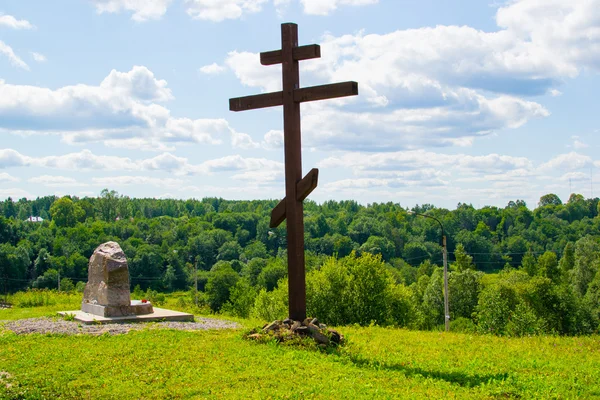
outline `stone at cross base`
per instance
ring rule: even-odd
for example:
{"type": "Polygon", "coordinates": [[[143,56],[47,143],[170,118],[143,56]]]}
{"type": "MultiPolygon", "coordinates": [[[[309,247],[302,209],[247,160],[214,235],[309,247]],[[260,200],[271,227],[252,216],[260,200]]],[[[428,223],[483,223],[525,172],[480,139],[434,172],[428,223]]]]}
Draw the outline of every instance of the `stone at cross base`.
{"type": "Polygon", "coordinates": [[[149,314],[153,313],[153,308],[150,302],[131,301],[130,292],[130,286],[128,266],[125,254],[117,242],[107,242],[97,247],[90,259],[88,269],[88,281],[85,288],[82,304],[82,311],[104,317],[114,317],[149,314]]]}

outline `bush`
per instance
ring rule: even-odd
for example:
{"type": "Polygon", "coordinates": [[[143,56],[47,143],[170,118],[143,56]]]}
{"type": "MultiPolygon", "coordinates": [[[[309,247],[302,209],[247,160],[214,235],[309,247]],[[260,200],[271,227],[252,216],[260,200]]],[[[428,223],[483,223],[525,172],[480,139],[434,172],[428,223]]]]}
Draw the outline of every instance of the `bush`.
{"type": "Polygon", "coordinates": [[[472,334],[477,333],[477,327],[471,318],[459,317],[458,318],[450,320],[450,331],[453,332],[464,333],[468,333],[472,334]]]}
{"type": "Polygon", "coordinates": [[[15,307],[24,308],[47,306],[52,306],[60,304],[67,306],[73,306],[81,304],[81,296],[78,294],[58,292],[56,290],[38,289],[31,289],[25,292],[18,292],[12,295],[9,300],[15,307]]]}
{"type": "Polygon", "coordinates": [[[494,284],[484,289],[481,294],[476,309],[477,323],[479,331],[483,333],[490,333],[500,335],[504,334],[507,324],[516,305],[516,294],[513,288],[500,284],[494,284]]]}
{"type": "Polygon", "coordinates": [[[354,252],[348,256],[341,259],[329,258],[320,269],[311,271],[307,276],[307,313],[328,324],[339,325],[356,323],[367,326],[371,323],[405,325],[413,318],[408,315],[412,313],[412,292],[402,285],[397,285],[381,258],[381,255],[363,254],[358,258],[354,252]]]}
{"type": "Polygon", "coordinates": [[[223,306],[222,310],[227,313],[247,319],[257,296],[257,292],[255,288],[251,286],[248,279],[239,279],[235,286],[231,288],[229,301],[223,306]]]}
{"type": "Polygon", "coordinates": [[[85,289],[86,285],[86,282],[80,281],[76,283],[75,287],[75,291],[79,293],[83,293],[85,289]]]}
{"type": "Polygon", "coordinates": [[[156,291],[149,288],[148,288],[143,298],[147,300],[154,305],[159,306],[164,304],[166,300],[166,298],[165,294],[156,291]]]}
{"type": "Polygon", "coordinates": [[[75,286],[70,278],[64,278],[60,280],[60,287],[61,291],[66,292],[71,292],[75,290],[75,286]]]}
{"type": "Polygon", "coordinates": [[[42,275],[37,277],[37,279],[32,283],[32,287],[38,289],[57,289],[58,285],[58,271],[54,269],[49,269],[42,275]]]}
{"type": "Polygon", "coordinates": [[[269,260],[267,264],[260,273],[257,278],[257,282],[259,286],[264,287],[267,291],[271,291],[277,287],[278,282],[283,278],[287,276],[287,267],[283,261],[283,259],[278,257],[274,259],[269,260]]]}
{"type": "Polygon", "coordinates": [[[287,279],[284,279],[279,282],[278,287],[274,291],[268,292],[264,289],[261,289],[256,298],[250,314],[252,317],[267,321],[271,321],[285,319],[288,314],[288,284],[287,279]]]}
{"type": "Polygon", "coordinates": [[[544,332],[544,322],[537,317],[533,309],[527,305],[521,302],[516,307],[512,313],[505,329],[507,335],[516,337],[537,335],[544,332]]]}
{"type": "Polygon", "coordinates": [[[211,274],[206,285],[206,293],[208,298],[208,302],[211,309],[216,312],[221,310],[222,306],[228,301],[229,301],[231,288],[234,287],[238,280],[240,279],[238,274],[229,265],[222,267],[211,273],[211,274]]]}
{"type": "Polygon", "coordinates": [[[387,323],[401,327],[406,327],[411,325],[415,316],[415,309],[412,297],[413,295],[412,291],[404,285],[394,285],[389,288],[388,298],[389,304],[389,319],[387,323]]]}

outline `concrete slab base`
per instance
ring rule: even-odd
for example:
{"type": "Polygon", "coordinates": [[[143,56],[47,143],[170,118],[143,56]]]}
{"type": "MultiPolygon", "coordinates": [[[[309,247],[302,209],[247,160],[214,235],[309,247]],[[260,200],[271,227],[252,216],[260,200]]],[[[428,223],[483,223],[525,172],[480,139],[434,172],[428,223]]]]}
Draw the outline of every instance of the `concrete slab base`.
{"type": "Polygon", "coordinates": [[[170,321],[176,321],[193,322],[195,317],[191,314],[165,309],[158,308],[154,307],[154,312],[149,314],[139,315],[133,315],[117,317],[104,317],[85,312],[81,310],[67,311],[58,312],[59,315],[64,316],[68,314],[73,315],[75,320],[84,324],[121,323],[131,322],[170,321]]]}

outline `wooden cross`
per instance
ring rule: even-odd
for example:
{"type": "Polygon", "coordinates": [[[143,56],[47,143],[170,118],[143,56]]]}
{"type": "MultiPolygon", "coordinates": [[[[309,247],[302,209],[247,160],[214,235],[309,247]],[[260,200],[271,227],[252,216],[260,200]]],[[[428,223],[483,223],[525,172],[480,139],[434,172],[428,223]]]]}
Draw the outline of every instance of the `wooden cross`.
{"type": "Polygon", "coordinates": [[[262,65],[282,64],[283,91],[230,99],[230,111],[241,111],[283,105],[284,134],[285,176],[286,197],[271,211],[270,227],[275,228],[287,218],[287,226],[289,318],[301,321],[306,318],[306,300],[305,277],[303,204],[303,200],[316,188],[318,180],[318,169],[313,169],[302,179],[300,103],[304,102],[349,96],[358,94],[358,85],[355,81],[310,87],[300,88],[299,77],[299,61],[320,57],[320,46],[315,44],[298,47],[298,26],[292,23],[285,23],[281,25],[282,49],[259,54],[262,65]]]}

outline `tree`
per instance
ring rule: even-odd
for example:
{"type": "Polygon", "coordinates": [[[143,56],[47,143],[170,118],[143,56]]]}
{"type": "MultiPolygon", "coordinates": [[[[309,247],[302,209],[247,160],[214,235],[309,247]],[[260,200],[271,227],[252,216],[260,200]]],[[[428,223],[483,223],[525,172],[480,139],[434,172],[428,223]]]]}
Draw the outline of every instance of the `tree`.
{"type": "Polygon", "coordinates": [[[452,320],[462,317],[467,318],[471,318],[477,304],[481,288],[480,280],[484,274],[481,272],[477,272],[472,269],[465,269],[460,272],[451,272],[449,276],[449,308],[452,320]]]}
{"type": "Polygon", "coordinates": [[[538,271],[539,275],[546,277],[556,282],[560,279],[560,273],[558,267],[558,262],[556,253],[551,251],[547,251],[538,258],[538,271]]]}
{"type": "Polygon", "coordinates": [[[166,289],[170,291],[174,290],[175,283],[177,279],[175,268],[171,265],[169,265],[165,271],[165,272],[163,276],[163,284],[166,289]]]}
{"type": "Polygon", "coordinates": [[[53,222],[59,227],[73,227],[77,222],[82,220],[85,214],[83,210],[80,206],[73,202],[70,198],[65,196],[55,201],[50,208],[50,212],[53,222]]]}
{"type": "Polygon", "coordinates": [[[238,242],[234,240],[224,243],[218,250],[217,260],[223,260],[228,261],[235,260],[239,259],[242,248],[238,242]]]}
{"type": "Polygon", "coordinates": [[[105,188],[101,192],[100,197],[97,203],[101,217],[105,222],[114,221],[117,215],[117,206],[119,202],[119,198],[117,192],[113,190],[109,190],[105,188]]]}
{"type": "Polygon", "coordinates": [[[452,264],[457,272],[462,272],[466,270],[475,270],[475,267],[472,261],[473,258],[470,255],[469,256],[460,242],[456,247],[454,254],[456,262],[452,264]]]}
{"type": "Polygon", "coordinates": [[[210,308],[215,312],[219,311],[226,302],[229,301],[231,288],[234,287],[238,280],[240,279],[238,274],[230,267],[220,269],[211,273],[206,284],[205,291],[207,295],[210,308]]]}
{"type": "Polygon", "coordinates": [[[575,264],[575,257],[574,255],[575,251],[575,247],[573,242],[568,242],[565,246],[563,253],[563,255],[560,260],[559,264],[561,273],[564,278],[568,278],[570,271],[574,268],[575,264]]]}
{"type": "Polygon", "coordinates": [[[580,296],[584,296],[587,292],[588,286],[595,276],[599,269],[600,257],[600,245],[589,235],[578,240],[575,245],[575,265],[571,274],[571,281],[575,290],[580,296]]]}
{"type": "Polygon", "coordinates": [[[364,244],[360,248],[360,252],[367,252],[373,254],[380,254],[385,261],[389,261],[394,255],[395,247],[393,243],[388,239],[383,237],[377,236],[370,236],[364,244]]]}
{"type": "Polygon", "coordinates": [[[555,206],[562,205],[562,202],[559,197],[555,194],[550,193],[552,194],[547,194],[541,197],[538,204],[539,207],[543,207],[549,205],[553,205],[555,206]]]}

